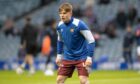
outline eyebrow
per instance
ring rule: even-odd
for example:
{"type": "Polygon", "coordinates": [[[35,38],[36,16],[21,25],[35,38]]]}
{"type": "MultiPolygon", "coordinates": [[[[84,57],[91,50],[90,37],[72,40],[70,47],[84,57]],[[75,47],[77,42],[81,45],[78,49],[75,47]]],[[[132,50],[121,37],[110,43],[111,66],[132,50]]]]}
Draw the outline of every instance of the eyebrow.
{"type": "Polygon", "coordinates": [[[68,13],[66,12],[58,12],[61,13],[68,13]]]}

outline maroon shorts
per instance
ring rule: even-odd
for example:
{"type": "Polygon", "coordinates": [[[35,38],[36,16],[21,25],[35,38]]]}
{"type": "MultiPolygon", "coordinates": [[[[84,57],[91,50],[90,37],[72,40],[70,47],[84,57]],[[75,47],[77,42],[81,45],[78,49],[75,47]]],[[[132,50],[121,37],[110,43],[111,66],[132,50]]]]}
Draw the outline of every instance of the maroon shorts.
{"type": "Polygon", "coordinates": [[[76,68],[78,72],[78,76],[89,76],[88,70],[82,65],[86,62],[84,60],[74,61],[66,60],[62,60],[62,66],[59,67],[58,71],[58,75],[66,76],[71,77],[73,73],[75,68],[76,68]]]}

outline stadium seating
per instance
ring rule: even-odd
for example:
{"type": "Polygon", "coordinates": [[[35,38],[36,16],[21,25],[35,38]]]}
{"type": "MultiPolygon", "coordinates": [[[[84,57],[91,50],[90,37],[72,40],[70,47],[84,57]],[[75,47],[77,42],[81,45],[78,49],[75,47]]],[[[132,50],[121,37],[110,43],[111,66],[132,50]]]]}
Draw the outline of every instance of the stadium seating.
{"type": "Polygon", "coordinates": [[[7,38],[4,36],[2,32],[0,32],[0,61],[6,60],[5,61],[12,58],[17,57],[18,47],[19,49],[19,44],[20,40],[19,37],[14,37],[10,36],[7,38]]]}
{"type": "MultiPolygon", "coordinates": [[[[124,31],[120,30],[117,30],[117,38],[113,39],[111,39],[107,37],[104,35],[102,35],[101,39],[99,42],[100,46],[96,48],[95,53],[95,61],[97,61],[101,59],[103,57],[107,57],[105,56],[109,57],[107,58],[109,62],[121,62],[122,60],[122,44],[124,35],[124,31]]],[[[140,11],[139,7],[140,2],[136,2],[139,0],[125,0],[121,2],[117,0],[112,0],[112,2],[110,4],[106,5],[101,5],[97,4],[97,0],[95,0],[95,2],[93,5],[93,9],[95,14],[97,15],[98,19],[100,25],[105,24],[109,21],[113,19],[118,11],[120,4],[123,4],[126,9],[128,8],[128,4],[132,4],[136,6],[138,10],[139,15],[140,15],[140,11]]],[[[12,57],[16,57],[18,48],[19,46],[20,39],[19,37],[13,38],[5,38],[5,36],[0,31],[0,60],[4,60],[8,59],[12,57]]],[[[6,10],[4,10],[1,12],[0,13],[0,18],[2,18],[6,16],[4,15],[8,16],[8,13],[9,15],[15,17],[13,16],[19,15],[25,12],[29,11],[33,8],[39,5],[39,0],[21,0],[22,3],[20,3],[16,0],[16,2],[15,2],[10,5],[6,6],[6,10]],[[14,11],[15,12],[13,12],[10,11],[14,11]],[[33,4],[34,2],[34,6],[33,4]]],[[[54,18],[58,20],[58,6],[59,6],[61,2],[55,2],[43,7],[43,8],[33,12],[33,13],[30,14],[33,20],[33,24],[38,24],[38,25],[43,23],[45,19],[47,19],[54,18]]],[[[16,23],[16,27],[21,29],[24,25],[24,18],[20,18],[16,23]]],[[[74,1],[76,0],[69,0],[72,4],[84,4],[84,1],[86,0],[77,0],[77,2],[74,1]]],[[[134,59],[136,59],[136,48],[134,45],[133,52],[134,59]]],[[[2,7],[5,7],[5,5],[0,5],[0,9],[2,7]]],[[[82,5],[81,6],[82,9],[82,5]]]]}
{"type": "Polygon", "coordinates": [[[0,9],[2,9],[0,13],[0,19],[4,19],[8,17],[12,17],[13,18],[17,16],[22,15],[24,13],[28,12],[32,9],[40,5],[40,0],[1,0],[0,3],[0,9]]]}

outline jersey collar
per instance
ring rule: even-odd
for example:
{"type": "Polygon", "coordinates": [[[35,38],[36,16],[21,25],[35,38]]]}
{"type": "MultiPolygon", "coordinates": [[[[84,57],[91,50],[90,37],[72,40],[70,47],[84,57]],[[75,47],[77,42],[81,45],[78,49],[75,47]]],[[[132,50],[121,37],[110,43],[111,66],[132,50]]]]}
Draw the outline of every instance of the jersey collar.
{"type": "Polygon", "coordinates": [[[64,24],[68,25],[72,23],[74,18],[72,16],[70,20],[70,21],[64,24]]]}

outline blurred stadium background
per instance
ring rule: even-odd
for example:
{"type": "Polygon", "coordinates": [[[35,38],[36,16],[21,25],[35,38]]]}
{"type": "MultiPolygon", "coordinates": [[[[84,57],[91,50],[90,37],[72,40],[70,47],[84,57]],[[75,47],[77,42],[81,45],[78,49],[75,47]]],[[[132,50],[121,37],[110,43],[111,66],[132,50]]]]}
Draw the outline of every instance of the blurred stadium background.
{"type": "MultiPolygon", "coordinates": [[[[83,20],[87,23],[93,34],[96,40],[96,46],[94,58],[93,57],[94,62],[92,67],[93,71],[90,79],[92,84],[111,84],[109,83],[116,84],[133,84],[131,83],[140,84],[140,74],[137,73],[140,69],[140,58],[137,54],[137,49],[138,45],[137,44],[140,37],[135,34],[140,24],[140,0],[75,0],[19,0],[0,0],[0,71],[0,84],[16,84],[20,82],[25,84],[23,80],[27,81],[27,84],[55,84],[55,79],[56,75],[50,78],[48,76],[47,78],[43,76],[41,71],[44,71],[46,64],[45,66],[46,57],[41,55],[40,53],[36,54],[39,55],[35,58],[34,67],[40,71],[31,78],[31,82],[26,75],[20,76],[17,75],[13,72],[23,61],[24,56],[21,56],[20,45],[20,35],[23,28],[25,24],[24,20],[26,16],[30,16],[32,20],[32,24],[40,30],[51,28],[53,21],[59,21],[58,12],[58,8],[61,3],[65,2],[69,2],[73,5],[74,9],[74,16],[83,20]],[[125,53],[124,44],[132,45],[131,46],[130,51],[132,51],[132,58],[128,58],[128,62],[125,61],[124,54],[125,53]],[[129,26],[132,30],[132,42],[125,43],[126,30],[129,26]],[[11,82],[6,82],[7,79],[13,81],[11,82]],[[103,70],[109,70],[107,71],[101,71],[103,70]],[[44,81],[40,81],[41,78],[44,81]],[[50,82],[46,82],[47,79],[50,82]],[[114,79],[113,81],[110,79],[114,79]],[[95,69],[95,74],[94,72],[95,69]]],[[[75,78],[68,80],[68,84],[78,84],[78,82],[75,78]],[[76,80],[77,82],[72,82],[76,80]]],[[[54,63],[54,56],[52,59],[52,63],[54,63]]],[[[55,70],[57,67],[55,65],[55,70]]]]}

